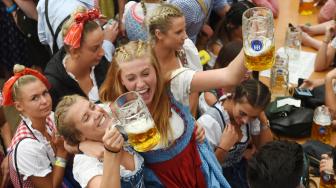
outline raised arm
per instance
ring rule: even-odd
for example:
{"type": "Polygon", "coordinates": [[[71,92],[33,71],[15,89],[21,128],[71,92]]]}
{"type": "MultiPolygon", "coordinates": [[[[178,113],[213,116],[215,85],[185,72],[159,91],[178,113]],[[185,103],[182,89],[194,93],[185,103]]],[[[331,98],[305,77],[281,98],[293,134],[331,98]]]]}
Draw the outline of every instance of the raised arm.
{"type": "Polygon", "coordinates": [[[115,188],[119,188],[121,187],[120,180],[120,169],[121,157],[122,155],[120,151],[121,151],[123,146],[124,140],[122,136],[116,128],[114,127],[115,128],[107,129],[103,138],[103,142],[105,149],[104,153],[103,174],[102,176],[95,176],[89,183],[87,187],[90,188],[96,187],[105,188],[113,187],[115,188]]]}
{"type": "Polygon", "coordinates": [[[223,88],[228,91],[235,87],[236,85],[240,83],[245,74],[247,70],[244,65],[244,54],[242,49],[241,51],[238,55],[228,66],[224,68],[206,71],[199,72],[195,73],[191,83],[191,92],[196,92],[203,91],[215,88],[223,88]]]}

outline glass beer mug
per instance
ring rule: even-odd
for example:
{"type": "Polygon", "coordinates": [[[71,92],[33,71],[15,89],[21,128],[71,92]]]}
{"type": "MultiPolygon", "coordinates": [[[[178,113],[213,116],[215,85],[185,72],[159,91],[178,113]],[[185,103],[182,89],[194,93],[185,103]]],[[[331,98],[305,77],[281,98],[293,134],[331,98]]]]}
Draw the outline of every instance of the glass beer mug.
{"type": "Polygon", "coordinates": [[[314,112],[313,122],[311,134],[312,139],[318,140],[329,145],[332,132],[331,119],[331,114],[329,111],[328,107],[327,107],[323,105],[318,107],[317,107],[314,112]]]}
{"type": "Polygon", "coordinates": [[[314,0],[300,0],[299,10],[299,14],[305,16],[313,14],[314,10],[314,0]]]}
{"type": "Polygon", "coordinates": [[[300,30],[296,27],[295,27],[291,24],[289,24],[286,34],[285,41],[285,51],[288,55],[290,60],[297,60],[300,58],[301,44],[301,36],[302,34],[300,30]]]}
{"type": "Polygon", "coordinates": [[[151,115],[147,108],[145,103],[137,92],[128,92],[118,97],[115,102],[116,108],[116,113],[121,125],[128,137],[128,143],[133,146],[134,149],[139,152],[144,152],[148,151],[154,147],[159,143],[160,139],[160,135],[151,116],[151,115]]]}
{"type": "Polygon", "coordinates": [[[257,7],[246,10],[243,14],[242,19],[243,44],[245,57],[245,66],[250,70],[256,71],[260,71],[265,70],[271,68],[274,62],[275,51],[274,40],[274,30],[273,15],[270,9],[263,7],[257,7]]]}
{"type": "Polygon", "coordinates": [[[272,100],[276,99],[277,97],[286,96],[288,95],[288,82],[289,78],[288,65],[288,55],[285,53],[278,53],[276,56],[276,58],[275,63],[271,69],[271,74],[270,85],[272,97],[272,100]]]}

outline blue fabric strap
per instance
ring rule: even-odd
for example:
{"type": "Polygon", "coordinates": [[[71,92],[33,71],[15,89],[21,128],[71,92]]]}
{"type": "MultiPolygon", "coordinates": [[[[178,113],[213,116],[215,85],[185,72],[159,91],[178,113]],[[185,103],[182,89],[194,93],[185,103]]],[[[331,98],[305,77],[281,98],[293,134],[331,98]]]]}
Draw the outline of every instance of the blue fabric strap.
{"type": "Polygon", "coordinates": [[[14,2],[13,5],[9,7],[6,7],[6,12],[10,14],[10,13],[14,12],[17,8],[17,6],[14,2]]]}

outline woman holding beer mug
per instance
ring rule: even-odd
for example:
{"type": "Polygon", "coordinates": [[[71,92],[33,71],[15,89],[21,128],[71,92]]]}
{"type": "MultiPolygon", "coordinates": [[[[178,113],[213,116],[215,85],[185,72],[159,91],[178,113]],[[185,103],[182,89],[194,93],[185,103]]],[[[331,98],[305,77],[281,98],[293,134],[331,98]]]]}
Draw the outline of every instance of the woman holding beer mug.
{"type": "Polygon", "coordinates": [[[233,87],[239,83],[245,74],[246,70],[243,64],[243,53],[240,53],[227,68],[198,72],[185,68],[178,69],[172,73],[172,80],[170,76],[166,80],[162,75],[161,68],[152,53],[150,45],[141,41],[134,41],[117,49],[113,61],[112,65],[109,69],[106,79],[103,84],[100,91],[100,97],[102,101],[113,101],[120,95],[128,91],[137,91],[145,102],[153,118],[156,127],[160,135],[160,142],[151,150],[146,152],[140,153],[145,159],[145,180],[146,184],[156,187],[210,187],[216,185],[219,187],[230,187],[222,174],[220,166],[212,151],[207,144],[201,144],[196,142],[194,134],[195,122],[189,110],[189,93],[214,88],[229,88],[233,87]]]}
{"type": "Polygon", "coordinates": [[[103,186],[103,181],[112,181],[113,184],[104,184],[112,187],[122,186],[120,187],[133,187],[140,188],[144,187],[143,176],[143,158],[131,149],[127,147],[121,148],[123,144],[124,140],[121,134],[115,128],[111,128],[113,121],[112,117],[103,109],[110,109],[105,107],[103,108],[78,95],[69,95],[71,96],[66,96],[60,101],[55,110],[55,118],[59,132],[70,145],[77,145],[83,141],[93,141],[103,143],[105,148],[103,161],[100,159],[84,154],[77,154],[74,159],[73,172],[75,179],[79,182],[82,187],[92,187],[103,186]],[[105,144],[108,139],[113,144],[111,145],[105,144]]]}

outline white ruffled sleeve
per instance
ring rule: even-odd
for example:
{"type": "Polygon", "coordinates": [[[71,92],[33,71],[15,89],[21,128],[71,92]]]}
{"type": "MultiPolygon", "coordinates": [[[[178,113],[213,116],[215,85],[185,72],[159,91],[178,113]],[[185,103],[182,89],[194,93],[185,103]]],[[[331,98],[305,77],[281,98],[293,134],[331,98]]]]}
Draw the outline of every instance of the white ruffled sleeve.
{"type": "Polygon", "coordinates": [[[174,71],[173,71],[170,84],[170,88],[173,95],[176,100],[184,105],[189,106],[189,99],[191,82],[195,73],[196,72],[192,70],[187,68],[182,67],[174,71]]]}
{"type": "Polygon", "coordinates": [[[202,67],[198,51],[196,47],[192,41],[188,38],[184,41],[183,48],[186,54],[186,56],[188,63],[188,68],[190,68],[195,71],[202,71],[203,69],[203,67],[202,67]]]}
{"type": "MultiPolygon", "coordinates": [[[[19,143],[16,153],[17,151],[17,162],[19,170],[20,173],[24,175],[24,180],[31,176],[42,177],[44,177],[51,172],[52,172],[52,168],[51,165],[52,161],[49,161],[54,159],[53,156],[49,156],[47,155],[48,151],[48,148],[43,144],[33,139],[28,138],[23,140],[19,143]]],[[[13,159],[13,165],[15,168],[15,163],[13,159]]]]}
{"type": "Polygon", "coordinates": [[[75,179],[81,186],[82,187],[87,187],[88,184],[91,179],[96,176],[102,176],[103,174],[103,163],[101,162],[96,158],[92,157],[82,154],[77,154],[74,159],[73,170],[73,174],[75,179]]]}
{"type": "Polygon", "coordinates": [[[197,121],[199,124],[200,125],[204,128],[205,132],[206,139],[207,139],[212,147],[213,151],[215,148],[214,146],[218,145],[220,142],[221,137],[222,133],[220,124],[208,114],[203,114],[197,121]]]}

